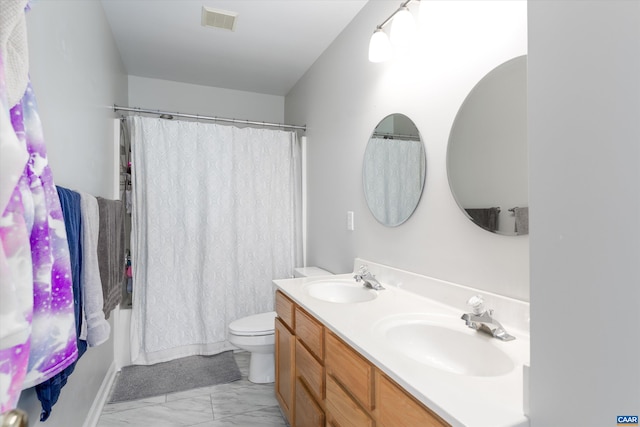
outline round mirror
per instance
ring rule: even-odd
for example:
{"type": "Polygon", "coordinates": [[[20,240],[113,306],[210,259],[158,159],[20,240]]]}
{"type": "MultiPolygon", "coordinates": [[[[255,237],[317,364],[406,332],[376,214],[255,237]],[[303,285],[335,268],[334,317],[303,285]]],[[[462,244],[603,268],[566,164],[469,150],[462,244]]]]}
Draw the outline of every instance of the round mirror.
{"type": "Polygon", "coordinates": [[[486,75],[471,91],[460,108],[453,124],[448,143],[447,168],[451,190],[458,204],[467,217],[484,229],[503,235],[517,235],[528,234],[528,176],[526,100],[526,56],[521,56],[501,64],[486,75]]]}
{"type": "Polygon", "coordinates": [[[423,189],[426,172],[426,159],[424,147],[418,130],[413,121],[403,114],[393,114],[386,117],[376,126],[370,138],[365,151],[363,165],[363,182],[365,197],[369,208],[375,219],[384,225],[392,227],[400,225],[410,217],[418,205],[423,189]]]}

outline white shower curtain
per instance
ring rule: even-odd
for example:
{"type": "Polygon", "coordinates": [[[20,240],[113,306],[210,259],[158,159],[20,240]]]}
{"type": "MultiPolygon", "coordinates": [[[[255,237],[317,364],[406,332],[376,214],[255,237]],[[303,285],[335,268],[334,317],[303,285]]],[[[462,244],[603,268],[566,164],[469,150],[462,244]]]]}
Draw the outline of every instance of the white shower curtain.
{"type": "Polygon", "coordinates": [[[368,206],[377,220],[384,224],[396,226],[405,221],[414,210],[421,196],[426,164],[422,141],[418,140],[371,138],[367,144],[365,159],[363,165],[365,179],[363,184],[368,206]]]}
{"type": "Polygon", "coordinates": [[[131,116],[133,189],[132,254],[134,292],[131,332],[131,350],[133,364],[151,364],[195,354],[214,354],[233,348],[226,340],[227,324],[238,318],[275,309],[272,279],[292,277],[293,268],[301,262],[300,200],[300,150],[295,133],[276,130],[241,128],[211,124],[131,116]]]}

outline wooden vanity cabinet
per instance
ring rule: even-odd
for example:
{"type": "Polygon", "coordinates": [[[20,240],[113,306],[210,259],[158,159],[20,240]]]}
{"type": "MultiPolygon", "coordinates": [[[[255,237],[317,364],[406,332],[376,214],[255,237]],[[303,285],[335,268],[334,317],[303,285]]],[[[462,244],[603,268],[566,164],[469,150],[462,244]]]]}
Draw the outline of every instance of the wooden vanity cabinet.
{"type": "Polygon", "coordinates": [[[277,316],[275,320],[275,394],[284,415],[289,423],[292,423],[294,412],[295,386],[295,337],[293,333],[294,319],[294,305],[292,301],[279,291],[276,294],[276,308],[277,316]]]}
{"type": "Polygon", "coordinates": [[[324,427],[326,423],[324,406],[325,394],[324,350],[324,326],[300,307],[294,304],[291,299],[278,290],[276,294],[275,351],[276,377],[275,386],[275,394],[283,413],[292,427],[324,427]]]}
{"type": "Polygon", "coordinates": [[[278,316],[276,323],[276,396],[291,427],[318,427],[329,426],[338,427],[359,426],[380,427],[443,427],[450,426],[366,359],[362,355],[336,335],[324,327],[324,325],[278,290],[276,296],[276,309],[278,316]]]}

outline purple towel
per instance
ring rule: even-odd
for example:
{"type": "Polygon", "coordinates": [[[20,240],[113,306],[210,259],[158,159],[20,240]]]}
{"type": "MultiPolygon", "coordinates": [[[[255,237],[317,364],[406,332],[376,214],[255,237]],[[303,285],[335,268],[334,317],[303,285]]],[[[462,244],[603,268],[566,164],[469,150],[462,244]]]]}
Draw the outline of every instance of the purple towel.
{"type": "Polygon", "coordinates": [[[78,355],[76,340],[72,284],[68,242],[60,202],[46,156],[46,149],[42,135],[41,123],[38,115],[35,97],[30,85],[20,103],[11,109],[11,120],[16,135],[24,141],[30,154],[30,159],[19,185],[22,202],[29,201],[34,204],[24,204],[24,215],[29,217],[28,223],[32,223],[30,239],[33,274],[33,308],[32,329],[27,372],[23,385],[24,388],[31,387],[52,377],[63,370],[76,360],[78,355]]]}

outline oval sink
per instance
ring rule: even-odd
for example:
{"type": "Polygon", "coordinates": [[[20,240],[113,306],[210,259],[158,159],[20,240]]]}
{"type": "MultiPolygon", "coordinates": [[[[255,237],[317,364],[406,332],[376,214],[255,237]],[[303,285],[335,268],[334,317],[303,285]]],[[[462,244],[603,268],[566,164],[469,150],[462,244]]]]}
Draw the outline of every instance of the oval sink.
{"type": "Polygon", "coordinates": [[[321,281],[309,283],[305,287],[308,294],[312,297],[321,300],[336,303],[356,303],[369,301],[377,298],[377,293],[370,289],[365,288],[360,284],[353,281],[342,281],[332,280],[330,281],[321,281]]]}
{"type": "Polygon", "coordinates": [[[431,317],[409,316],[407,317],[395,317],[381,320],[376,327],[377,333],[381,335],[387,345],[396,351],[416,361],[437,369],[460,375],[473,376],[496,376],[503,375],[513,370],[515,366],[514,361],[503,351],[497,346],[509,344],[472,330],[466,331],[463,323],[460,330],[450,327],[447,323],[460,320],[449,317],[442,317],[444,324],[431,317]]]}

